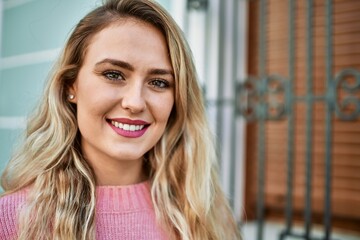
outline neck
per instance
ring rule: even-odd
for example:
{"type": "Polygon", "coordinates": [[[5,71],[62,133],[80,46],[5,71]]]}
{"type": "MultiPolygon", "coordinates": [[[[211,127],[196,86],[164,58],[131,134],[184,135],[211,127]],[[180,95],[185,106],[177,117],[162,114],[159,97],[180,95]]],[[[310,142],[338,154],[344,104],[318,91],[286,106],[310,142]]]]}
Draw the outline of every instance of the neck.
{"type": "Polygon", "coordinates": [[[110,161],[105,163],[103,162],[99,163],[90,161],[89,162],[94,172],[96,179],[96,184],[99,186],[119,186],[130,185],[142,182],[148,179],[147,178],[143,168],[143,163],[142,158],[141,160],[129,161],[110,161]]]}

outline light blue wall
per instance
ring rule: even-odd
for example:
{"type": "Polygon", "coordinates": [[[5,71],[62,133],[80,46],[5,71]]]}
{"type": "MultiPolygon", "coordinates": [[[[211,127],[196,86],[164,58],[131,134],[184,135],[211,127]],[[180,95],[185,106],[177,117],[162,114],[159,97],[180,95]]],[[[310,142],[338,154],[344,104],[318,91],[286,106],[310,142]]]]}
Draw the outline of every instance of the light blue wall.
{"type": "MultiPolygon", "coordinates": [[[[78,21],[91,9],[102,2],[99,0],[3,0],[3,23],[1,35],[0,82],[0,173],[2,172],[11,155],[12,150],[16,148],[16,144],[24,129],[24,121],[22,121],[31,111],[35,106],[41,95],[44,83],[52,65],[60,49],[63,45],[69,34],[78,21]],[[13,119],[16,120],[14,124],[13,119]]],[[[171,7],[171,0],[158,0],[168,11],[171,7]]]]}
{"type": "Polygon", "coordinates": [[[20,6],[4,10],[4,19],[3,34],[4,34],[2,55],[4,57],[27,53],[40,51],[46,49],[52,49],[61,46],[74,25],[94,4],[94,1],[88,0],[85,1],[81,0],[34,0],[20,6]]]}

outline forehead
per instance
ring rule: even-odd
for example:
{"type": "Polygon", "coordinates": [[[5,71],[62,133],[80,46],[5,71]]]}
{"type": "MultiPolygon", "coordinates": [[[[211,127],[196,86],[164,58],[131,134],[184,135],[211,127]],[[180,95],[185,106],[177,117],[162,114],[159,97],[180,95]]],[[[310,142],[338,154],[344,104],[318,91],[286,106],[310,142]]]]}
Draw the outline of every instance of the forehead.
{"type": "Polygon", "coordinates": [[[152,56],[153,60],[164,60],[169,61],[169,54],[167,42],[162,32],[157,28],[151,24],[134,18],[124,18],[112,23],[94,35],[90,41],[86,49],[85,60],[89,58],[93,58],[109,57],[135,57],[136,55],[144,57],[148,57],[152,56]]]}

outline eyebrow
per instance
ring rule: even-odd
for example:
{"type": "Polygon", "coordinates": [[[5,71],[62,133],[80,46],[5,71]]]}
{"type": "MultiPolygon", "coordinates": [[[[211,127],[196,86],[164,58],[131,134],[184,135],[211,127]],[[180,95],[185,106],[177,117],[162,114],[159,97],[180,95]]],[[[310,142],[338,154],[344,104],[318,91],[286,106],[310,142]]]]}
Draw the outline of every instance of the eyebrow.
{"type": "Polygon", "coordinates": [[[96,63],[95,66],[98,66],[106,63],[127,69],[131,71],[134,71],[134,67],[130,64],[124,61],[113,59],[106,58],[106,59],[101,60],[101,61],[96,63]]]}
{"type": "MultiPolygon", "coordinates": [[[[120,60],[107,58],[102,60],[101,61],[96,63],[95,66],[98,66],[102,64],[108,63],[112,65],[120,67],[128,70],[133,71],[135,70],[134,65],[133,67],[130,63],[120,60]]],[[[148,74],[155,75],[170,75],[174,78],[174,74],[172,70],[164,69],[153,68],[153,69],[148,70],[148,74]]]]}

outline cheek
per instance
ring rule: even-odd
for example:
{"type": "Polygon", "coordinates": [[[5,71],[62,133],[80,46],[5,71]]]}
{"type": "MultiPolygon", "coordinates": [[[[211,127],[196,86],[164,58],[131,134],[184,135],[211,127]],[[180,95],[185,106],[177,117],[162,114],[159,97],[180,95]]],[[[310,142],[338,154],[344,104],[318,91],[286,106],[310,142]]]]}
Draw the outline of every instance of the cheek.
{"type": "Polygon", "coordinates": [[[78,110],[82,111],[83,113],[87,112],[87,114],[92,115],[97,115],[101,114],[109,108],[110,108],[113,103],[116,99],[116,91],[100,84],[96,84],[92,81],[88,81],[88,84],[79,85],[78,108],[78,110]]]}
{"type": "Polygon", "coordinates": [[[157,117],[159,121],[167,122],[173,108],[174,103],[174,99],[173,95],[169,95],[169,96],[162,98],[158,99],[156,103],[154,105],[153,103],[153,108],[157,117]]]}
{"type": "Polygon", "coordinates": [[[82,95],[83,98],[80,98],[77,105],[78,109],[77,113],[78,121],[78,125],[82,136],[86,138],[92,138],[97,135],[101,133],[106,125],[105,116],[107,112],[110,107],[109,105],[109,101],[102,101],[102,98],[99,96],[82,95]]]}

